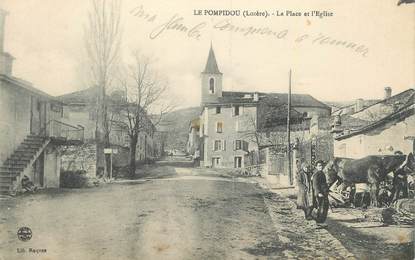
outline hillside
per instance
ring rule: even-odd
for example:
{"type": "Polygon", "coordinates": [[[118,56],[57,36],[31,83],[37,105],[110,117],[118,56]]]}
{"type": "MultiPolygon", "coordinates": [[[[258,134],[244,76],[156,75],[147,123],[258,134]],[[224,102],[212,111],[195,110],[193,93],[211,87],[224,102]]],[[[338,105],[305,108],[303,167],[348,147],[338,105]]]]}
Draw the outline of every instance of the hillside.
{"type": "Polygon", "coordinates": [[[199,116],[200,111],[200,107],[189,107],[191,108],[186,108],[173,111],[167,114],[159,125],[158,128],[159,131],[164,131],[168,133],[167,144],[165,149],[168,150],[174,149],[183,150],[185,149],[188,136],[189,121],[199,116]]]}

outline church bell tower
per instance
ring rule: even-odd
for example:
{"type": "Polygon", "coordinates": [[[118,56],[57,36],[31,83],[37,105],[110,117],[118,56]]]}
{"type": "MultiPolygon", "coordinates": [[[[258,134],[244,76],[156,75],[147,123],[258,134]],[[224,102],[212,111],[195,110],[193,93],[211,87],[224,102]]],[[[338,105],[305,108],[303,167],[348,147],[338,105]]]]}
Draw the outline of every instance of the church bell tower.
{"type": "Polygon", "coordinates": [[[206,65],[204,70],[201,74],[201,89],[202,87],[201,96],[201,101],[202,105],[208,103],[213,103],[218,102],[218,98],[222,96],[222,74],[219,70],[213,49],[211,44],[208,57],[206,65]]]}

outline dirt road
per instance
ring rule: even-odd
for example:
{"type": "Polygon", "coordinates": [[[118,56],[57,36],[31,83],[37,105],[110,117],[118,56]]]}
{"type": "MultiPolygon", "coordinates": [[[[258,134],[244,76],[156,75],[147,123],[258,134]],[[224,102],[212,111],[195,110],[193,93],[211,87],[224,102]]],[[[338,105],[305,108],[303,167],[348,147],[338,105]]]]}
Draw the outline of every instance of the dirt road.
{"type": "Polygon", "coordinates": [[[247,179],[242,179],[225,176],[214,171],[167,166],[157,166],[147,176],[147,180],[125,181],[89,189],[58,190],[1,201],[0,238],[0,259],[248,259],[317,258],[329,257],[344,258],[348,256],[348,252],[324,230],[317,230],[312,223],[304,221],[290,206],[287,200],[273,193],[269,193],[247,179]],[[16,234],[18,229],[23,226],[29,227],[32,231],[32,238],[26,242],[19,241],[16,234]]]}

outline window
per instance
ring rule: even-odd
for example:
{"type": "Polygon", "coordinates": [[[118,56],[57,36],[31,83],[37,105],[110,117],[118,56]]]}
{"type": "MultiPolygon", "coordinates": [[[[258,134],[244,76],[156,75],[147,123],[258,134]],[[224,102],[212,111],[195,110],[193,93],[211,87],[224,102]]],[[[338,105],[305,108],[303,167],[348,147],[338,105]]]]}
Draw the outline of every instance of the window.
{"type": "Polygon", "coordinates": [[[213,145],[213,149],[214,151],[218,151],[222,150],[225,151],[226,149],[226,141],[224,140],[215,140],[213,145]]]}
{"type": "Polygon", "coordinates": [[[234,168],[241,168],[242,166],[242,157],[238,156],[236,157],[234,157],[234,168]]]}
{"type": "Polygon", "coordinates": [[[222,141],[220,140],[215,140],[214,145],[214,151],[217,151],[222,150],[222,141]]]}
{"type": "Polygon", "coordinates": [[[223,129],[223,123],[221,122],[217,122],[216,128],[216,132],[218,133],[222,133],[223,129]]]}
{"type": "Polygon", "coordinates": [[[239,106],[234,106],[233,109],[233,115],[236,116],[240,116],[238,115],[242,114],[242,108],[239,106]]]}
{"type": "Polygon", "coordinates": [[[242,141],[240,140],[235,140],[235,150],[241,150],[242,148],[242,141]]]}
{"type": "Polygon", "coordinates": [[[216,114],[220,114],[221,112],[221,107],[219,106],[217,107],[216,108],[216,114]]]}
{"type": "Polygon", "coordinates": [[[215,93],[215,88],[214,84],[215,86],[214,78],[210,78],[209,83],[209,91],[212,95],[213,94],[215,93]]]}
{"type": "Polygon", "coordinates": [[[234,114],[235,116],[239,116],[239,106],[235,106],[234,110],[234,114]]]}
{"type": "Polygon", "coordinates": [[[212,167],[216,167],[221,165],[220,164],[221,162],[219,157],[213,157],[212,160],[212,167]]]}

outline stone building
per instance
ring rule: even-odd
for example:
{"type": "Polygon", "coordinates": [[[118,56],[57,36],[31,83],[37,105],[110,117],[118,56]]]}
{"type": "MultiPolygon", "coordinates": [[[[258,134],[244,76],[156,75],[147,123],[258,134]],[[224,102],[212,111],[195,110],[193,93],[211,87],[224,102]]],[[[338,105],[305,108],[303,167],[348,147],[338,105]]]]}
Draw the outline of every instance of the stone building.
{"type": "Polygon", "coordinates": [[[393,96],[390,95],[390,89],[386,89],[388,94],[385,99],[380,101],[375,104],[353,114],[346,118],[341,118],[336,126],[334,126],[337,135],[334,142],[334,155],[338,157],[359,158],[369,155],[383,155],[392,154],[398,150],[406,154],[414,152],[415,146],[415,117],[414,113],[415,89],[409,89],[393,96]],[[351,121],[354,122],[353,128],[349,127],[351,121]]]}
{"type": "Polygon", "coordinates": [[[75,143],[83,142],[83,128],[63,123],[62,118],[62,106],[58,100],[34,87],[31,83],[13,76],[12,67],[14,58],[4,51],[4,36],[6,12],[0,9],[0,109],[1,113],[0,122],[0,193],[12,193],[21,190],[21,179],[25,174],[38,188],[59,187],[60,177],[60,150],[63,144],[70,142],[75,143]]]}
{"type": "MultiPolygon", "coordinates": [[[[96,176],[96,171],[95,167],[96,161],[95,137],[96,125],[96,101],[98,88],[92,87],[87,89],[59,96],[58,98],[63,105],[63,121],[73,125],[78,125],[84,128],[86,146],[82,147],[71,147],[63,157],[63,168],[67,170],[85,170],[90,177],[96,176]],[[87,161],[78,161],[83,160],[76,155],[80,153],[84,154],[83,159],[88,158],[87,161]]],[[[110,120],[110,133],[109,137],[111,146],[117,153],[113,155],[113,166],[117,168],[128,165],[130,138],[128,134],[128,128],[124,118],[120,116],[119,102],[117,102],[118,95],[107,96],[108,106],[108,117],[110,120]]],[[[140,133],[137,144],[136,157],[136,161],[141,162],[152,160],[159,155],[157,142],[154,138],[156,130],[150,119],[149,120],[148,128],[140,133]]]]}
{"type": "MultiPolygon", "coordinates": [[[[201,74],[201,108],[200,121],[201,167],[219,167],[240,168],[246,165],[246,155],[251,151],[258,151],[264,138],[257,138],[267,136],[265,129],[274,129],[270,132],[286,133],[285,125],[287,114],[286,108],[288,95],[284,93],[243,92],[225,91],[222,81],[223,74],[219,69],[212,46],[209,51],[207,62],[205,68],[201,74]]],[[[293,124],[301,125],[304,118],[330,117],[331,108],[309,95],[303,94],[293,94],[291,98],[292,102],[292,116],[293,124]]]]}

